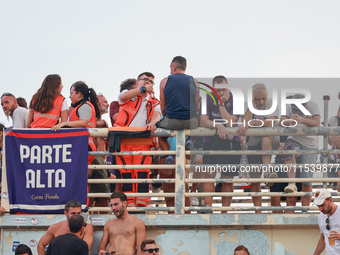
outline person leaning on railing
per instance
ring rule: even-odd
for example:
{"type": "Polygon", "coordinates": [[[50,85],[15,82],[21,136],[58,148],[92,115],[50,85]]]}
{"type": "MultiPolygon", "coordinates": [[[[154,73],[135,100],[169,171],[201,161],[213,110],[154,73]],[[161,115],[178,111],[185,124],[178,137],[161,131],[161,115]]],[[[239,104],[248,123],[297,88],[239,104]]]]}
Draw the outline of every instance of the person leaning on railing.
{"type": "MultiPolygon", "coordinates": [[[[239,115],[233,115],[233,96],[229,89],[223,88],[215,88],[222,102],[222,105],[216,97],[215,99],[219,105],[215,105],[212,98],[207,94],[207,112],[200,115],[200,123],[202,127],[213,128],[217,129],[215,137],[204,137],[203,142],[203,150],[241,150],[240,137],[236,136],[232,137],[231,138],[227,130],[231,122],[237,122],[239,115]],[[221,120],[221,119],[229,121],[227,122],[227,126],[221,123],[215,124],[214,120],[221,120]]],[[[210,165],[219,164],[221,168],[227,165],[225,164],[239,164],[240,160],[240,156],[218,155],[203,155],[203,163],[206,168],[210,165]]],[[[233,171],[229,170],[220,172],[223,178],[231,179],[235,176],[238,176],[238,171],[233,171]]],[[[217,84],[227,84],[227,79],[223,76],[220,75],[213,78],[213,88],[217,84]]],[[[234,187],[233,183],[222,183],[222,192],[234,192],[234,187]]],[[[215,188],[213,183],[203,183],[203,192],[214,192],[215,188]]],[[[230,197],[222,197],[222,206],[230,206],[232,199],[231,195],[230,197]]],[[[205,204],[210,207],[212,206],[213,198],[211,197],[205,197],[205,204]]],[[[209,178],[214,178],[209,171],[205,171],[204,177],[209,178]]]]}
{"type": "MultiPolygon", "coordinates": [[[[99,128],[108,128],[108,124],[102,117],[102,115],[108,113],[108,109],[109,105],[104,95],[98,94],[97,98],[98,100],[101,118],[97,118],[96,127],[99,128]]],[[[110,170],[104,169],[94,170],[90,169],[88,179],[109,179],[112,175],[112,179],[115,179],[115,175],[112,174],[111,174],[110,170]]],[[[99,184],[89,184],[89,193],[110,193],[110,184],[106,183],[101,183],[99,184]]],[[[89,198],[89,207],[108,207],[108,198],[104,197],[96,197],[92,198],[89,198]]],[[[96,146],[96,151],[108,151],[108,142],[109,142],[107,137],[95,137],[94,142],[96,146]]],[[[98,154],[92,162],[93,165],[106,165],[106,156],[99,156],[98,154]]],[[[108,212],[95,212],[99,214],[104,214],[108,212]]]]}
{"type": "MultiPolygon", "coordinates": [[[[331,146],[333,150],[337,150],[340,149],[340,136],[328,136],[328,142],[330,146],[331,146]]],[[[328,125],[332,127],[340,126],[340,105],[339,105],[336,116],[333,116],[328,119],[328,125]]],[[[332,154],[328,156],[328,162],[331,163],[340,163],[340,154],[332,154]]],[[[334,172],[334,170],[331,171],[333,172],[328,172],[328,177],[339,177],[339,172],[334,172]]],[[[338,183],[333,183],[333,189],[336,190],[340,190],[338,183]]]]}
{"type": "MultiPolygon", "coordinates": [[[[289,206],[295,206],[297,201],[301,200],[301,197],[283,196],[271,196],[270,199],[271,202],[271,206],[281,206],[281,201],[286,201],[288,207],[289,206]]],[[[287,183],[283,183],[279,182],[277,183],[273,183],[273,184],[270,188],[270,192],[284,192],[284,188],[289,184],[287,183]]],[[[285,155],[275,155],[275,159],[274,160],[275,164],[284,164],[284,161],[285,155]]],[[[285,145],[285,141],[287,140],[287,136],[281,136],[280,139],[280,146],[278,150],[283,150],[285,145]]],[[[278,171],[277,174],[278,174],[278,178],[287,178],[287,173],[284,171],[278,171]]],[[[302,184],[300,183],[296,183],[297,188],[299,192],[302,191],[302,184]]],[[[297,157],[295,161],[299,164],[301,164],[301,157],[297,157]]],[[[283,213],[283,212],[282,210],[273,210],[273,213],[283,213]]],[[[283,211],[285,212],[286,213],[294,213],[294,211],[288,210],[283,211]]],[[[298,178],[300,177],[300,173],[298,170],[296,177],[298,178]]]]}
{"type": "MultiPolygon", "coordinates": [[[[290,123],[288,121],[284,122],[287,124],[291,124],[295,125],[297,123],[296,127],[318,127],[320,124],[320,112],[319,107],[314,101],[309,101],[309,102],[302,104],[311,114],[311,116],[306,115],[295,105],[286,104],[286,115],[281,116],[280,122],[280,126],[283,120],[291,119],[295,120],[290,123]]],[[[309,136],[305,135],[303,136],[288,136],[287,140],[285,144],[284,150],[318,150],[319,140],[318,136],[309,136]]],[[[300,171],[300,178],[312,178],[314,173],[306,168],[302,169],[297,169],[293,167],[290,167],[287,172],[288,178],[296,178],[296,171],[300,171]]],[[[315,164],[317,159],[317,154],[300,154],[301,160],[302,165],[315,164]]],[[[302,192],[312,192],[312,182],[302,182],[302,192]]],[[[284,191],[289,193],[298,191],[295,183],[290,183],[285,187],[284,191]]],[[[287,155],[284,159],[286,164],[296,164],[296,155],[287,155]]],[[[305,196],[301,198],[302,206],[309,206],[311,201],[311,196],[305,196]]],[[[300,94],[295,94],[291,99],[301,99],[305,97],[300,94]]]]}
{"type": "MultiPolygon", "coordinates": [[[[57,131],[64,127],[73,128],[96,128],[96,118],[100,118],[100,112],[96,93],[93,88],[89,88],[84,82],[78,81],[72,85],[70,91],[70,95],[71,101],[75,108],[73,110],[70,114],[68,121],[60,123],[52,127],[52,130],[57,131]]],[[[89,137],[89,151],[96,151],[96,147],[93,141],[93,137],[89,137]]],[[[92,162],[95,156],[88,156],[88,166],[92,162]]]]}
{"type": "MultiPolygon", "coordinates": [[[[237,135],[244,136],[248,127],[248,121],[253,120],[251,123],[252,126],[272,127],[275,119],[278,119],[279,115],[278,108],[272,113],[268,115],[257,115],[252,113],[248,108],[248,104],[246,102],[245,106],[246,112],[242,118],[245,126],[240,126],[237,131],[237,135]]],[[[248,136],[247,138],[248,150],[276,150],[280,147],[280,142],[278,136],[248,136]]],[[[252,103],[254,108],[258,110],[269,110],[272,106],[272,99],[268,98],[267,87],[262,83],[257,83],[252,86],[253,102],[252,103]]],[[[271,154],[266,154],[264,155],[247,155],[249,164],[271,164],[271,154]]],[[[250,192],[261,192],[261,183],[251,183],[250,192]]],[[[248,175],[252,178],[257,178],[261,177],[262,169],[256,168],[257,171],[251,171],[248,175]]],[[[255,206],[261,206],[262,202],[262,197],[252,197],[253,202],[255,206]]],[[[277,178],[277,174],[267,171],[264,175],[265,178],[277,178]]],[[[273,183],[266,183],[266,188],[270,187],[273,183]]],[[[256,213],[261,213],[260,211],[256,211],[256,213]]]]}

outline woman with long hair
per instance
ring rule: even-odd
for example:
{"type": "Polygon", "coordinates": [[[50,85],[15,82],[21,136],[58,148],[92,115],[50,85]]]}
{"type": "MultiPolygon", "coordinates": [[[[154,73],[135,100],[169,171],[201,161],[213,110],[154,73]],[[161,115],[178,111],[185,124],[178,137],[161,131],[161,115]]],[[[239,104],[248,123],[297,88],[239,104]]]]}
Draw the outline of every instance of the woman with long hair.
{"type": "Polygon", "coordinates": [[[65,99],[61,94],[62,89],[63,87],[62,83],[61,78],[58,74],[49,74],[44,80],[41,86],[35,94],[34,94],[30,103],[30,109],[28,119],[27,126],[33,128],[51,128],[59,122],[65,122],[67,119],[67,113],[68,105],[65,99]]]}
{"type": "MultiPolygon", "coordinates": [[[[61,128],[65,127],[72,128],[96,128],[96,119],[100,117],[100,112],[96,93],[93,89],[88,87],[85,82],[79,81],[71,85],[70,93],[70,97],[71,101],[74,106],[74,110],[70,113],[68,121],[59,123],[59,124],[53,126],[51,130],[57,131],[61,128]]],[[[96,151],[96,147],[93,141],[93,137],[89,137],[89,151],[96,151]]],[[[90,165],[95,156],[89,156],[88,162],[90,165]]]]}
{"type": "MultiPolygon", "coordinates": [[[[71,87],[70,92],[70,97],[72,104],[74,108],[69,116],[68,121],[60,123],[52,127],[52,130],[57,131],[61,128],[96,128],[96,122],[97,118],[100,118],[100,111],[97,97],[96,93],[93,89],[88,87],[83,81],[79,81],[74,83],[71,87]]],[[[96,147],[94,143],[93,138],[89,136],[88,143],[88,151],[96,151],[96,147]]],[[[95,156],[88,155],[88,165],[90,165],[95,158],[95,156]]],[[[91,203],[88,197],[87,202],[87,206],[93,205],[91,200],[91,203]]],[[[88,193],[89,191],[89,185],[88,187],[88,193]]],[[[89,177],[89,170],[88,175],[89,177]]]]}

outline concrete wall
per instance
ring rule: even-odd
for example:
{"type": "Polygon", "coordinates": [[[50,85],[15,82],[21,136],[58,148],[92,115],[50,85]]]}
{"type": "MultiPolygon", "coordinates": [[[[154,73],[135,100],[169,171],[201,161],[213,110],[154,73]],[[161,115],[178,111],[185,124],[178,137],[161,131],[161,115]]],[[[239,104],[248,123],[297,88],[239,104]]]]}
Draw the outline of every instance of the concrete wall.
{"type": "MultiPolygon", "coordinates": [[[[182,254],[207,255],[211,254],[224,255],[232,255],[235,247],[242,244],[247,247],[252,255],[289,255],[312,254],[320,236],[317,220],[318,214],[233,214],[229,214],[202,214],[180,215],[138,215],[137,217],[143,220],[146,225],[147,233],[147,238],[155,239],[160,249],[160,254],[169,255],[182,254]]],[[[66,219],[63,215],[9,215],[1,218],[1,254],[14,254],[13,248],[20,243],[24,243],[30,246],[33,252],[37,255],[36,246],[38,241],[50,225],[66,219]]],[[[109,215],[84,215],[86,221],[94,226],[94,241],[91,254],[95,254],[101,239],[104,223],[115,216],[109,215]]]]}

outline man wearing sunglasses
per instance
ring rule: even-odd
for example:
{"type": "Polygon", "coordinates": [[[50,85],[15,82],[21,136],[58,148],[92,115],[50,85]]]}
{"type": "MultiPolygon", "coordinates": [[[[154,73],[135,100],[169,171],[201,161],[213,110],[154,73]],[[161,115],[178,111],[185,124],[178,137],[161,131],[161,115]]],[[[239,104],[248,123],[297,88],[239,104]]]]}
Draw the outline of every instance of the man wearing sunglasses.
{"type": "Polygon", "coordinates": [[[16,98],[13,94],[9,93],[4,93],[1,97],[1,104],[4,112],[7,117],[7,118],[11,117],[13,121],[13,128],[27,128],[28,110],[25,108],[18,106],[18,104],[16,98]]]}
{"type": "Polygon", "coordinates": [[[326,254],[340,254],[340,210],[338,206],[334,204],[331,195],[329,191],[325,189],[319,189],[315,194],[314,201],[314,205],[318,205],[320,212],[318,219],[318,224],[320,229],[321,235],[317,246],[315,250],[314,255],[320,255],[326,247],[326,254]]]}
{"type": "Polygon", "coordinates": [[[143,255],[150,255],[148,254],[158,255],[159,250],[160,249],[156,247],[155,240],[149,239],[145,240],[144,240],[141,245],[141,250],[143,255]]]}
{"type": "MultiPolygon", "coordinates": [[[[79,201],[69,200],[65,205],[65,209],[64,213],[66,217],[66,220],[60,222],[52,225],[48,228],[46,233],[42,236],[38,243],[37,250],[39,255],[45,255],[45,247],[50,244],[52,240],[58,236],[66,234],[71,232],[69,226],[69,222],[70,218],[74,215],[81,215],[81,202],[79,201]]],[[[93,242],[93,228],[91,224],[87,224],[79,237],[87,243],[89,251],[90,250],[93,242]]]]}
{"type": "Polygon", "coordinates": [[[64,234],[54,238],[48,247],[46,254],[47,255],[89,255],[88,245],[85,241],[81,239],[82,234],[83,236],[84,228],[88,225],[84,222],[84,218],[80,215],[73,215],[69,220],[69,225],[70,233],[64,234]]]}

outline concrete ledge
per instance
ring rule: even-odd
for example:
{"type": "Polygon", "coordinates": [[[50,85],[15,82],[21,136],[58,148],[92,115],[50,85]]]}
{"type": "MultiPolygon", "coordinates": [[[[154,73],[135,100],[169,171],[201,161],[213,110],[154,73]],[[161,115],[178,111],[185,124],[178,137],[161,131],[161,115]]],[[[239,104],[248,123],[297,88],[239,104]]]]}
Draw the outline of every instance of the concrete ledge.
{"type": "MultiPolygon", "coordinates": [[[[155,227],[171,226],[175,228],[179,226],[198,227],[221,226],[256,226],[263,225],[267,226],[284,225],[317,225],[318,217],[319,213],[307,214],[308,213],[298,214],[246,214],[248,213],[236,214],[229,213],[227,214],[201,214],[179,215],[158,215],[160,214],[135,215],[135,217],[142,219],[146,226],[155,227]]],[[[25,227],[48,227],[51,225],[66,219],[65,215],[5,215],[0,220],[0,225],[2,228],[25,227]]],[[[99,227],[104,226],[107,221],[114,218],[114,215],[89,215],[85,214],[84,217],[86,222],[99,227]]]]}

